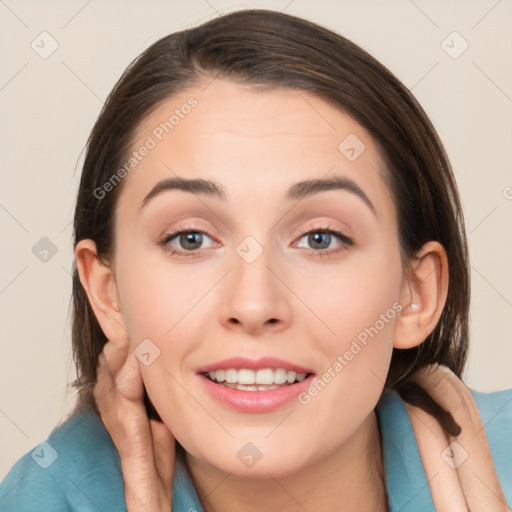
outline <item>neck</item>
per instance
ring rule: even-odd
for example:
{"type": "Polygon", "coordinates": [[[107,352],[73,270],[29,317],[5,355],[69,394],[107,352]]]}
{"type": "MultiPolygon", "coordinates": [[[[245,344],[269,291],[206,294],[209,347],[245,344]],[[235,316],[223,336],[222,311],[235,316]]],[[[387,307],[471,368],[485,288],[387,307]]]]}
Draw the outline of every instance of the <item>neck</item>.
{"type": "Polygon", "coordinates": [[[286,510],[290,512],[302,512],[306,510],[330,510],[338,512],[348,512],[364,510],[379,512],[387,512],[387,500],[385,488],[381,440],[376,414],[372,412],[347,442],[324,458],[289,475],[277,478],[253,479],[224,473],[209,464],[186,453],[186,462],[199,497],[206,512],[261,512],[261,510],[286,510]]]}

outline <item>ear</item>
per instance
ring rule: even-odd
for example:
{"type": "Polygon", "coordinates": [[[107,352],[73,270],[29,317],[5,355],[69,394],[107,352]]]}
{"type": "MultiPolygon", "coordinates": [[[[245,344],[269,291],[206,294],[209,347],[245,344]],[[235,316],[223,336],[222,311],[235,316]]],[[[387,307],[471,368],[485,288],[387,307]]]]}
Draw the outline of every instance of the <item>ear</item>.
{"type": "Polygon", "coordinates": [[[77,242],[75,254],[80,281],[87,295],[91,307],[104,333],[108,340],[129,341],[129,335],[121,311],[117,288],[112,270],[99,259],[95,242],[88,239],[77,242]]]}
{"type": "Polygon", "coordinates": [[[394,339],[393,347],[401,349],[408,349],[419,345],[432,333],[441,315],[447,298],[449,277],[447,256],[444,248],[439,242],[431,241],[423,246],[410,263],[410,270],[408,275],[404,276],[400,299],[403,308],[395,324],[394,339]]]}

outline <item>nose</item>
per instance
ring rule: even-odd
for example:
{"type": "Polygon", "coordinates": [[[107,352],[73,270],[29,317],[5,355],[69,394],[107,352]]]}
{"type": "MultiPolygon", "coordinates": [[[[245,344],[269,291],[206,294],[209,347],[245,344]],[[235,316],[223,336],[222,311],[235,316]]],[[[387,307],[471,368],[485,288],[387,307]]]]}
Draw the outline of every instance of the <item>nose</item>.
{"type": "Polygon", "coordinates": [[[271,255],[268,250],[264,250],[254,261],[244,258],[243,251],[234,255],[234,267],[228,278],[223,284],[222,302],[220,310],[220,321],[223,326],[231,330],[236,329],[252,335],[263,334],[268,331],[273,332],[281,331],[289,325],[291,320],[290,291],[286,286],[275,263],[271,261],[271,255]]]}

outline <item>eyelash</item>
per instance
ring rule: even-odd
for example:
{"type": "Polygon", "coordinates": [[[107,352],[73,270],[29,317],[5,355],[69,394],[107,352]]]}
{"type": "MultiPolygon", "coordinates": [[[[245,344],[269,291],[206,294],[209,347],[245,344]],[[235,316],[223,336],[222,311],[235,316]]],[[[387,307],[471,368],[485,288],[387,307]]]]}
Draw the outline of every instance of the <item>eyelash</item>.
{"type": "MultiPolygon", "coordinates": [[[[304,229],[300,231],[299,241],[306,235],[317,233],[321,233],[328,234],[335,237],[341,242],[341,246],[333,249],[306,249],[307,253],[311,254],[315,257],[333,256],[332,255],[346,250],[354,244],[353,240],[342,233],[333,229],[329,225],[325,227],[319,227],[312,229],[304,229]]],[[[193,258],[202,256],[203,251],[209,249],[199,249],[192,251],[183,251],[172,248],[168,245],[173,239],[180,235],[188,233],[198,233],[210,237],[206,231],[194,226],[187,226],[164,236],[158,243],[163,249],[173,255],[193,258]]]]}

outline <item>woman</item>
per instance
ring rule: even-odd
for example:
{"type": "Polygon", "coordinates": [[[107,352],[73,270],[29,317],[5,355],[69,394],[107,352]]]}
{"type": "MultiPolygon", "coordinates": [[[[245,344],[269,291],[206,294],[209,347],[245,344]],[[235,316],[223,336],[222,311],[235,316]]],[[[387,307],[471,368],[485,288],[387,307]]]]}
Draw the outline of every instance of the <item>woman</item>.
{"type": "Polygon", "coordinates": [[[90,137],[76,206],[73,344],[79,380],[79,399],[75,413],[35,450],[19,461],[2,484],[0,499],[5,510],[251,511],[256,510],[415,510],[507,510],[512,498],[511,444],[506,433],[512,422],[512,390],[485,395],[470,391],[461,380],[468,344],[469,277],[464,226],[456,185],[444,150],[428,118],[409,92],[381,64],[345,38],[306,21],[271,11],[240,11],[159,40],[134,61],[112,91],[90,137]]]}

